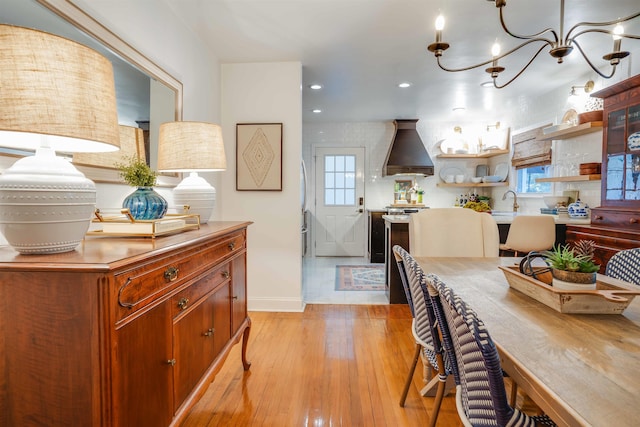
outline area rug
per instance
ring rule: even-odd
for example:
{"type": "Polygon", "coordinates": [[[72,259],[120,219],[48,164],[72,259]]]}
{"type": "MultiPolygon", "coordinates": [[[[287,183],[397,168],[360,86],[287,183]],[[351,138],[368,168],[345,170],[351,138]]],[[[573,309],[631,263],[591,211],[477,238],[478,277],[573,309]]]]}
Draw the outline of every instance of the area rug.
{"type": "Polygon", "coordinates": [[[336,265],[336,280],[335,291],[381,291],[385,290],[385,277],[384,264],[373,264],[369,265],[336,265]]]}

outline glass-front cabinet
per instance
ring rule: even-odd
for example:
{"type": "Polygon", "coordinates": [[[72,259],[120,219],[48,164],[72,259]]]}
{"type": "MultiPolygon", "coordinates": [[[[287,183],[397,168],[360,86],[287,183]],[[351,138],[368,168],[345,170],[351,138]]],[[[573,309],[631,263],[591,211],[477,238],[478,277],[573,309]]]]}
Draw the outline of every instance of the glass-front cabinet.
{"type": "Polygon", "coordinates": [[[640,75],[599,91],[596,95],[605,99],[603,146],[602,183],[602,206],[629,208],[640,207],[640,189],[638,180],[640,176],[640,75]]]}
{"type": "Polygon", "coordinates": [[[595,259],[600,266],[600,273],[604,273],[609,259],[620,250],[640,247],[640,189],[638,181],[640,176],[640,74],[614,84],[591,95],[604,99],[601,205],[591,210],[591,221],[589,225],[568,224],[566,237],[567,243],[574,243],[580,240],[591,240],[595,242],[595,259]]]}

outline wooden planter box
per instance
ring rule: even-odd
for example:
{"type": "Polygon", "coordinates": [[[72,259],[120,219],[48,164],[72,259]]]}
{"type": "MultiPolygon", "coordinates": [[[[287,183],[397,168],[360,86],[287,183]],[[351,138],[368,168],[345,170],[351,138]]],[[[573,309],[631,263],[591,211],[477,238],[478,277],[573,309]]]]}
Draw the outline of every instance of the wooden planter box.
{"type": "Polygon", "coordinates": [[[631,284],[599,274],[597,275],[596,290],[574,291],[556,289],[545,283],[537,280],[520,272],[518,266],[512,267],[498,266],[503,272],[511,288],[515,289],[548,306],[561,313],[602,314],[621,314],[631,302],[636,295],[640,295],[640,287],[635,285],[631,284]]]}

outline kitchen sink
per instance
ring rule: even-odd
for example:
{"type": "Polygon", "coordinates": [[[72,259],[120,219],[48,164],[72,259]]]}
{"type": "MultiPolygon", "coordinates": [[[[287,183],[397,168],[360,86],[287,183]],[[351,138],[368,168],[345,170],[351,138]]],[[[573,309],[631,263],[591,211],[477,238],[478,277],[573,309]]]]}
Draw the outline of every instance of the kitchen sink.
{"type": "Polygon", "coordinates": [[[514,216],[518,215],[518,212],[508,211],[492,211],[491,214],[493,216],[514,216]]]}

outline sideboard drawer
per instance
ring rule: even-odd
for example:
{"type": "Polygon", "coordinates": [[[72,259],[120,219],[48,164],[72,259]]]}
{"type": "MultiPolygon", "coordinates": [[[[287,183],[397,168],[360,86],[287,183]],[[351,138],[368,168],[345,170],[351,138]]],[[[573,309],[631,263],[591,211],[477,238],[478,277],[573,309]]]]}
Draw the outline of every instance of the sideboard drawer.
{"type": "Polygon", "coordinates": [[[227,262],[213,270],[183,290],[179,292],[172,297],[172,315],[174,318],[193,306],[197,304],[200,299],[208,294],[219,285],[230,280],[230,263],[227,262]]]}
{"type": "Polygon", "coordinates": [[[246,241],[244,233],[235,233],[225,238],[217,240],[209,244],[200,246],[133,269],[122,272],[115,276],[117,292],[116,321],[120,321],[156,300],[165,296],[173,289],[177,288],[186,281],[205,271],[209,267],[223,261],[246,248],[246,241]]]}
{"type": "Polygon", "coordinates": [[[630,211],[612,210],[605,208],[593,208],[591,214],[591,221],[592,225],[608,227],[619,227],[623,229],[640,231],[640,211],[630,211]]]}

